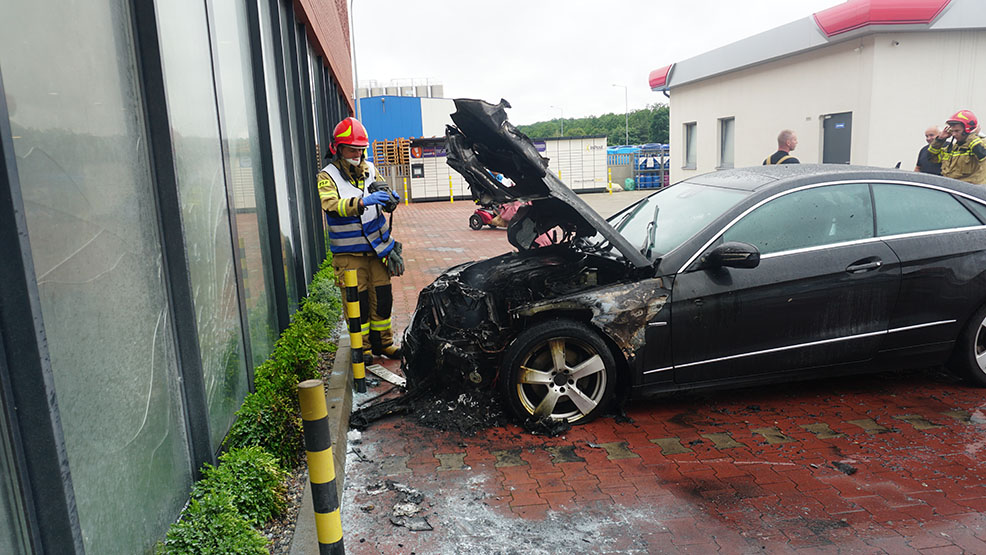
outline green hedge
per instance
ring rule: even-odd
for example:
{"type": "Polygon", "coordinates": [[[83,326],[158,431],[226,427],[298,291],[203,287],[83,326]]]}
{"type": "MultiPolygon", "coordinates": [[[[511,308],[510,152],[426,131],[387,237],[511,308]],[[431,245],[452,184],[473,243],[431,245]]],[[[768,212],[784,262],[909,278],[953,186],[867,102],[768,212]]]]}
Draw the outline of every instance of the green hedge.
{"type": "Polygon", "coordinates": [[[220,466],[203,465],[203,478],[193,486],[190,503],[169,530],[165,542],[158,544],[158,553],[170,555],[219,553],[240,554],[267,554],[267,539],[255,528],[282,514],[286,506],[285,494],[288,471],[296,467],[303,447],[303,437],[296,385],[301,381],[320,377],[319,365],[323,352],[335,350],[336,346],[326,341],[340,320],[342,305],[329,255],[311,282],[310,292],[276,343],[271,357],[257,367],[254,373],[255,391],[246,396],[222,445],[228,451],[219,458],[220,466]]]}

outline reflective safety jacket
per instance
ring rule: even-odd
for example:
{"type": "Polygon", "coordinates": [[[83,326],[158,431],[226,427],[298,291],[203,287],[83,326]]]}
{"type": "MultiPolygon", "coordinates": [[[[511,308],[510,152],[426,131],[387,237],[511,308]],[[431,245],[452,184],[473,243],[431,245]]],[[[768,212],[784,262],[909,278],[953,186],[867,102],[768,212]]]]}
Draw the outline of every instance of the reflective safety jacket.
{"type": "Polygon", "coordinates": [[[941,175],[975,184],[986,184],[986,142],[976,134],[970,134],[961,142],[950,141],[950,142],[937,138],[932,142],[928,149],[929,159],[933,162],[941,163],[941,175]]]}
{"type": "Polygon", "coordinates": [[[376,171],[371,163],[364,161],[359,168],[354,168],[350,171],[341,169],[340,164],[350,165],[344,160],[335,160],[320,171],[317,178],[319,194],[322,206],[326,213],[329,235],[330,251],[334,254],[364,254],[375,253],[378,258],[387,257],[394,245],[394,241],[390,234],[389,222],[378,205],[366,206],[361,212],[358,201],[369,194],[364,185],[368,181],[373,182],[377,176],[376,171]]]}

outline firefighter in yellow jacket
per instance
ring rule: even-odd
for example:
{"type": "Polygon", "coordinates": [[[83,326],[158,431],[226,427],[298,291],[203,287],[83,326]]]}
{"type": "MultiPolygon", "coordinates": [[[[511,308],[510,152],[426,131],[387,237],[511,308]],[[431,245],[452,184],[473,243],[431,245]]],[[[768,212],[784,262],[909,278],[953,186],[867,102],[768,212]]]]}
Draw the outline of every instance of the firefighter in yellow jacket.
{"type": "Polygon", "coordinates": [[[330,149],[333,158],[317,175],[318,190],[322,208],[326,212],[333,263],[341,290],[343,271],[353,269],[357,271],[361,320],[365,346],[368,341],[374,355],[397,359],[401,358],[401,350],[394,343],[391,327],[391,315],[393,300],[390,277],[402,275],[404,268],[400,243],[394,240],[386,214],[397,208],[400,199],[379,177],[374,166],[366,160],[365,151],[369,144],[367,131],[358,120],[348,116],[334,128],[330,149]]]}
{"type": "Polygon", "coordinates": [[[941,175],[975,184],[986,185],[986,143],[977,134],[980,125],[974,113],[968,110],[960,110],[947,120],[947,126],[934,140],[928,148],[929,160],[941,164],[941,175]]]}

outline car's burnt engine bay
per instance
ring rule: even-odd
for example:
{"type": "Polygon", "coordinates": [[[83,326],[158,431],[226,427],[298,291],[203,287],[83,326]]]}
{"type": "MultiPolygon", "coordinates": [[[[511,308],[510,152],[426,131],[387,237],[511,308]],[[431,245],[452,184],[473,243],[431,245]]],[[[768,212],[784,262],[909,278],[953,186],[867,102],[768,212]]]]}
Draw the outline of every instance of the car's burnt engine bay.
{"type": "MultiPolygon", "coordinates": [[[[353,427],[366,427],[370,422],[392,414],[409,414],[427,426],[470,433],[506,422],[495,393],[503,354],[519,333],[537,321],[560,316],[587,322],[617,306],[653,304],[637,295],[634,280],[654,272],[653,266],[569,188],[546,169],[547,161],[538,154],[530,140],[507,122],[503,108],[510,106],[504,101],[495,106],[481,101],[458,99],[452,119],[459,127],[449,126],[447,134],[448,163],[468,181],[474,200],[506,202],[516,200],[528,202],[511,222],[506,235],[518,252],[452,267],[421,291],[411,323],[403,335],[403,367],[408,389],[399,397],[380,401],[356,411],[351,418],[353,427]],[[515,182],[514,187],[504,188],[490,175],[489,170],[501,172],[515,182]],[[610,293],[598,289],[612,284],[610,293]]],[[[620,317],[605,316],[608,322],[624,331],[624,352],[633,352],[632,339],[646,325],[642,317],[626,323],[620,317]]],[[[528,423],[544,433],[547,423],[528,423]]],[[[643,315],[652,311],[646,309],[633,312],[643,315]]]]}
{"type": "MultiPolygon", "coordinates": [[[[583,253],[567,245],[555,245],[531,251],[507,254],[487,260],[452,268],[421,292],[413,320],[404,338],[405,368],[409,382],[425,379],[432,372],[441,372],[449,379],[458,379],[489,388],[496,380],[500,355],[519,330],[529,327],[529,316],[521,315],[522,309],[547,298],[557,299],[589,288],[616,282],[627,277],[627,267],[618,261],[583,253]]],[[[584,313],[577,318],[588,319],[587,309],[572,304],[567,310],[584,313]]]]}

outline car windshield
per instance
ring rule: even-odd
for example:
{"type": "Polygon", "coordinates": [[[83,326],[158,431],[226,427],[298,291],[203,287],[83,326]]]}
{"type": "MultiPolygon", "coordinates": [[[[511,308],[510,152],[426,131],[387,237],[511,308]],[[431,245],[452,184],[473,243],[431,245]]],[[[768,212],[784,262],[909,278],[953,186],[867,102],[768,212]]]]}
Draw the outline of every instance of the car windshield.
{"type": "Polygon", "coordinates": [[[617,214],[609,219],[610,224],[632,244],[638,247],[643,254],[652,260],[660,258],[702,229],[747,195],[747,191],[699,185],[683,182],[664,189],[617,214]]]}

